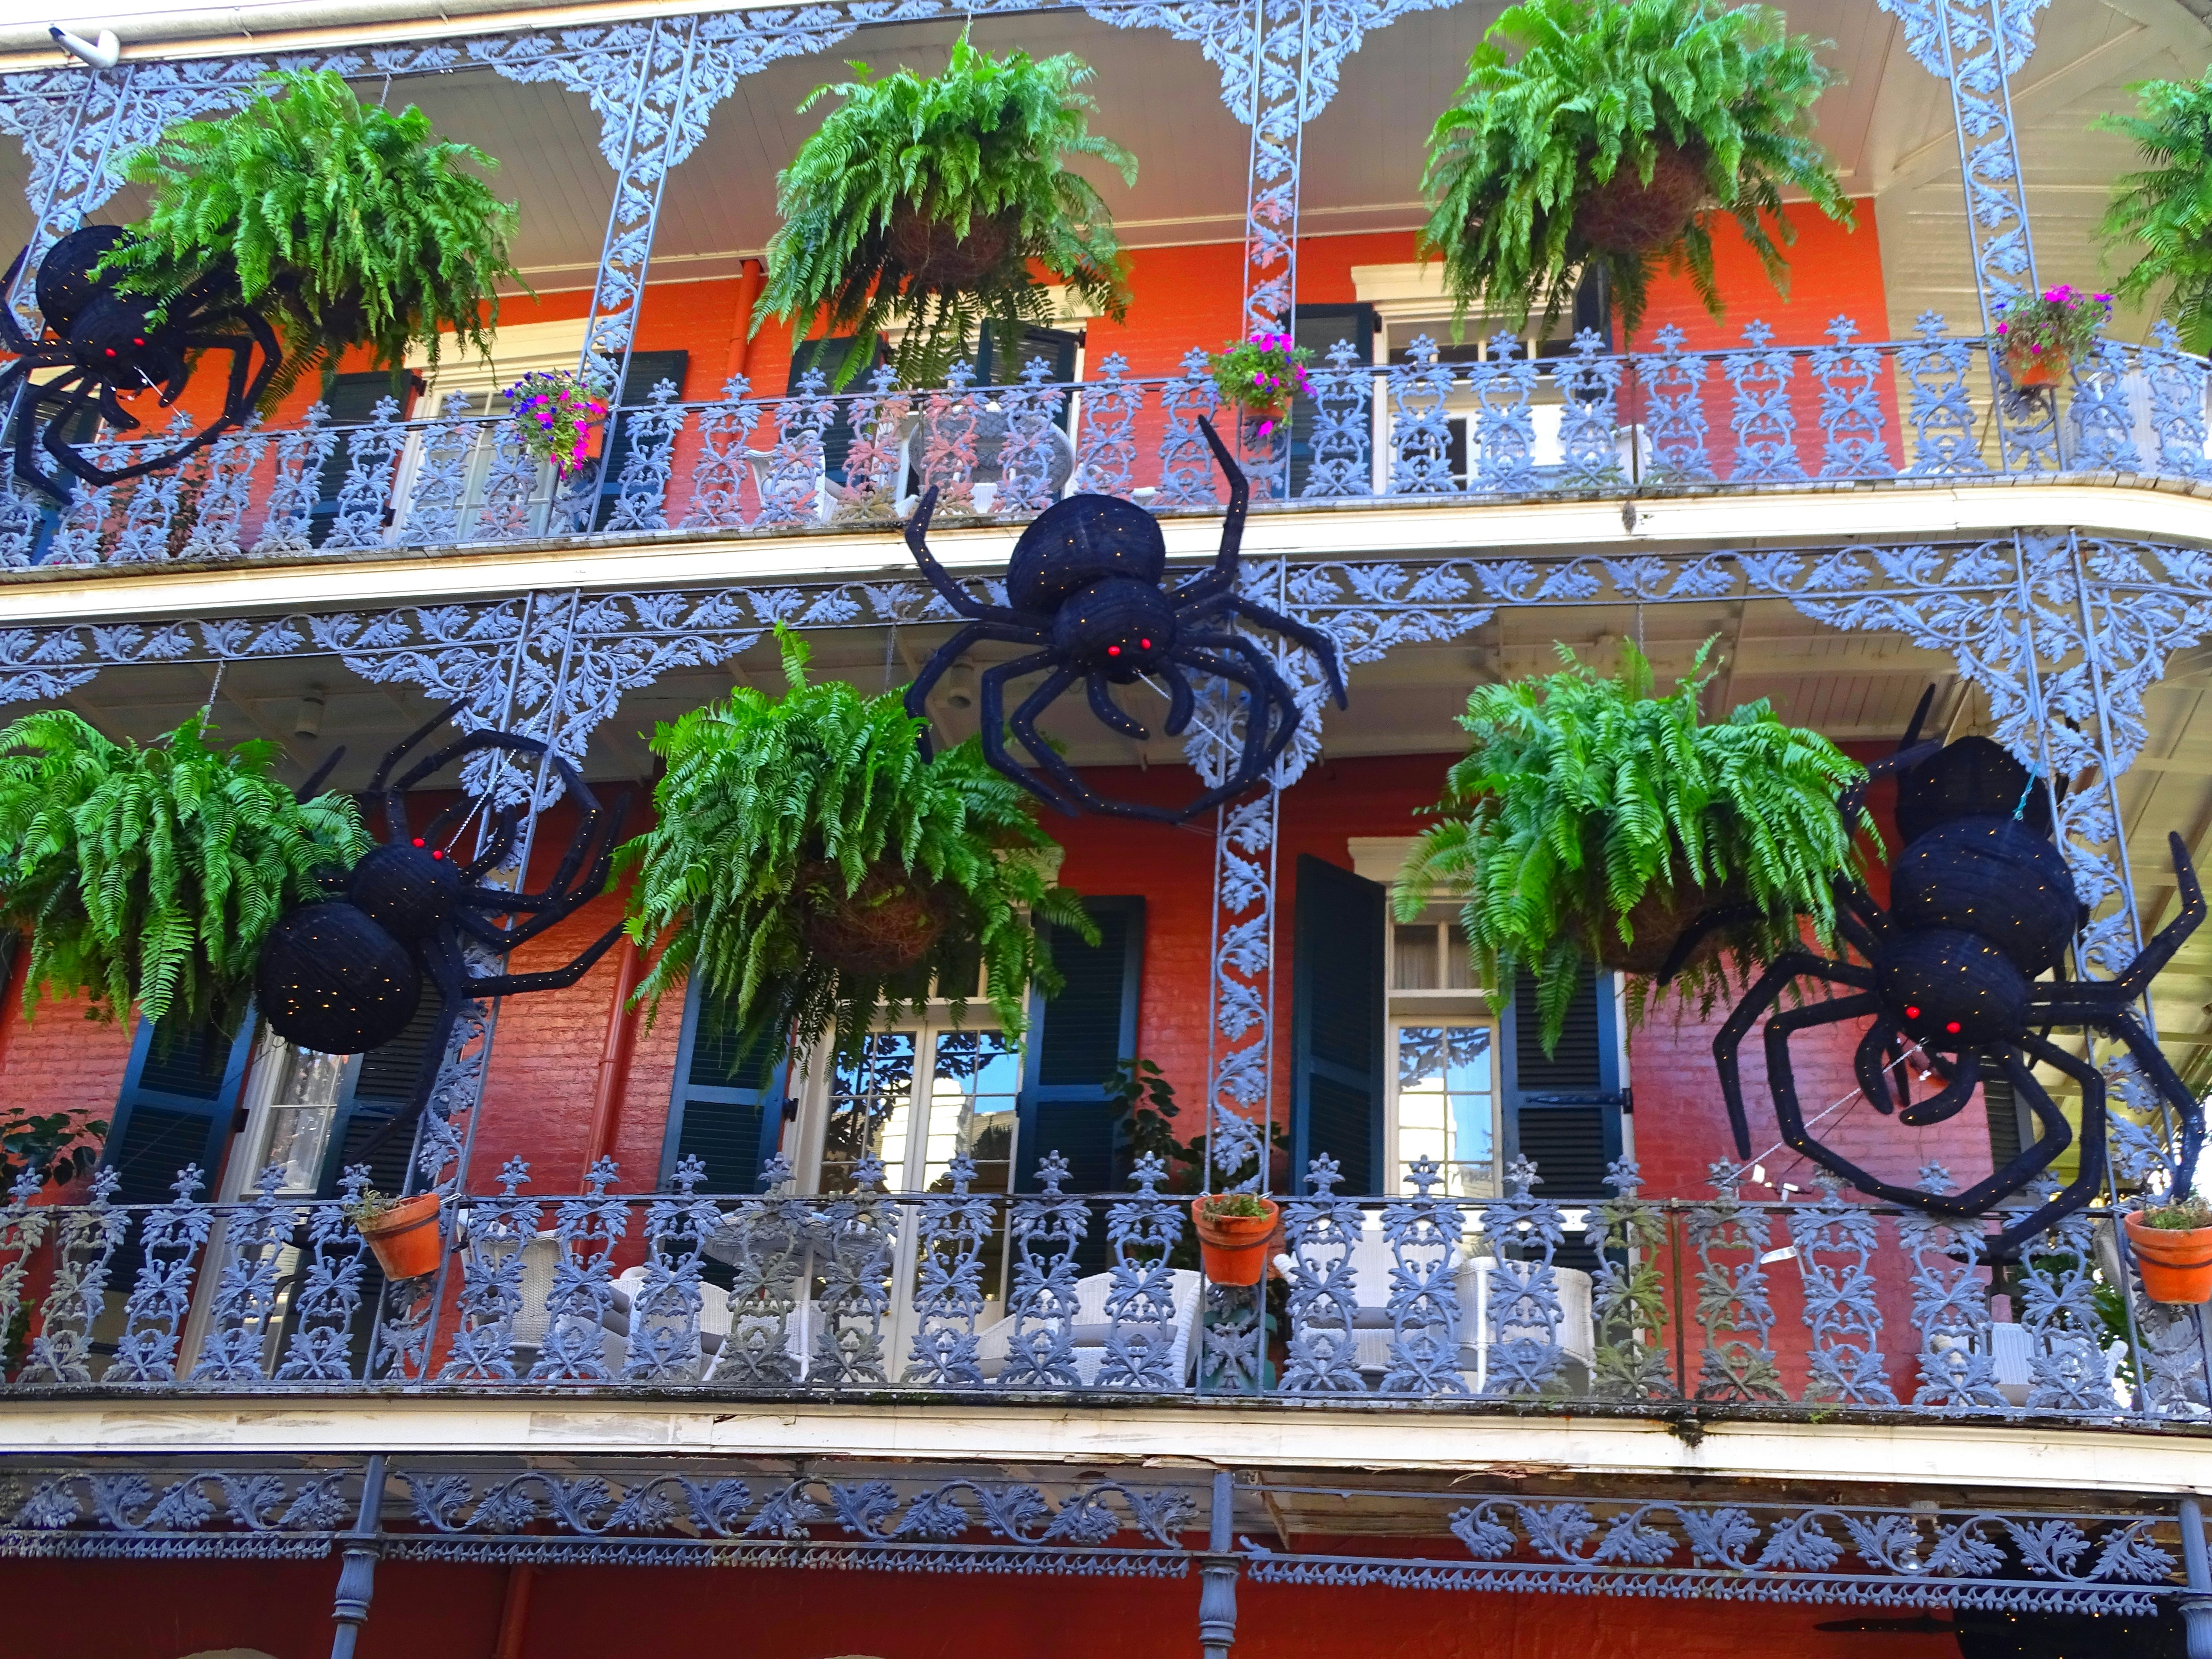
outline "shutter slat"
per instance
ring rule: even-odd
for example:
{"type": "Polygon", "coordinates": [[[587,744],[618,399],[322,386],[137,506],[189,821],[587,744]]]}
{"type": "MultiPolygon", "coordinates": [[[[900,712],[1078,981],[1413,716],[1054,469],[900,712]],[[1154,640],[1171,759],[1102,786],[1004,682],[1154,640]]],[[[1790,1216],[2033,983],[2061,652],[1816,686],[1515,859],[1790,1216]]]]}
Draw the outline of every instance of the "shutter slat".
{"type": "Polygon", "coordinates": [[[1325,1154],[1337,1159],[1341,1176],[1339,1194],[1365,1195],[1379,1191],[1386,1163],[1382,1145],[1386,1047],[1384,887],[1319,858],[1303,854],[1297,861],[1293,945],[1291,1158],[1294,1188],[1303,1193],[1312,1158],[1325,1154]]]}
{"type": "Polygon", "coordinates": [[[1622,1152],[1624,1141],[1617,1063],[1613,1049],[1613,980],[1585,964],[1571,999],[1559,1041],[1550,1056],[1543,1052],[1537,990],[1532,973],[1522,969],[1504,1019],[1512,1028],[1506,1045],[1510,1062],[1505,1089],[1506,1115],[1517,1154],[1534,1163],[1540,1178],[1537,1196],[1553,1202],[1595,1200],[1609,1195],[1604,1171],[1622,1152]]]}
{"type": "Polygon", "coordinates": [[[716,1194],[750,1194],[757,1191],[760,1172],[780,1133],[786,1072],[782,1066],[769,1064],[762,1049],[740,1057],[740,1029],[729,1000],[708,994],[702,981],[694,978],[687,995],[684,1032],[679,1042],[678,1079],[672,1103],[670,1135],[663,1152],[662,1186],[685,1157],[696,1157],[706,1170],[697,1191],[716,1194]]]}

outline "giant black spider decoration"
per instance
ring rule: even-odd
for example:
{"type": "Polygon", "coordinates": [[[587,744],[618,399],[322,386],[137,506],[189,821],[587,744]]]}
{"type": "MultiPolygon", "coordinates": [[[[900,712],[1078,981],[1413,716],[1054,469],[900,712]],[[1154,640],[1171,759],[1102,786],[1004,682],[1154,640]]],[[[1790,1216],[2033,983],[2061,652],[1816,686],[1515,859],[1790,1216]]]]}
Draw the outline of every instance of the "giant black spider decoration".
{"type": "MultiPolygon", "coordinates": [[[[2094,1200],[2106,1178],[2106,1085],[2097,1068],[2047,1040],[2054,1026],[2099,1030],[2123,1043],[2173,1112],[2179,1135],[2175,1191],[2188,1191],[2203,1136],[2203,1111],[2130,1009],[2207,913],[2202,890],[2180,836],[2169,837],[2183,910],[2115,979],[2045,981],[2087,916],[2062,854],[2051,839],[2050,801],[2027,769],[1989,738],[1968,738],[1942,749],[1914,743],[1929,702],[1924,697],[1903,743],[1868,774],[1900,773],[1898,817],[1904,842],[1893,867],[1889,908],[1885,913],[1858,884],[1838,879],[1838,931],[1867,965],[1789,950],[1774,959],[1732,1012],[1712,1044],[1737,1153],[1747,1162],[1753,1152],[1737,1060],[1740,1041],[1794,981],[1811,978],[1849,991],[1766,1018],[1765,1041],[1769,1085],[1784,1142],[1866,1194],[1900,1206],[1948,1218],[1987,1214],[2049,1171],[2073,1139],[2069,1124],[2031,1069],[2039,1061],[2075,1079],[2082,1092],[2081,1144],[2076,1177],[2040,1207],[2013,1219],[1990,1241],[1990,1259],[2008,1259],[2020,1244],[2094,1200]],[[1939,1123],[1963,1110],[1986,1075],[2001,1074],[2035,1117],[2039,1138],[2000,1169],[1959,1193],[1941,1195],[1878,1178],[1814,1135],[1799,1102],[1789,1045],[1794,1032],[1873,1017],[1853,1062],[1859,1087],[1876,1109],[1916,1128],[1939,1123]],[[1903,1054],[1907,1044],[1921,1051],[1942,1088],[1916,1102],[1903,1054]]],[[[1864,781],[1840,803],[1848,822],[1857,818],[1864,781]]]]}
{"type": "MultiPolygon", "coordinates": [[[[62,504],[70,501],[70,485],[36,465],[31,448],[43,429],[43,447],[63,470],[94,485],[105,485],[172,466],[243,422],[283,360],[270,325],[240,300],[234,283],[212,276],[168,299],[162,319],[155,320],[155,300],[121,292],[119,276],[94,276],[93,268],[126,234],[118,226],[91,226],[71,232],[57,241],[40,264],[33,290],[46,326],[35,340],[25,332],[12,307],[0,303],[0,343],[15,359],[0,371],[0,393],[15,426],[14,475],[62,504]],[[210,350],[231,353],[225,400],[220,415],[184,442],[121,468],[106,469],[82,456],[67,434],[81,415],[94,413],[114,432],[129,432],[142,423],[118,402],[120,393],[159,387],[159,406],[172,406],[189,380],[192,355],[210,350]],[[58,368],[64,372],[41,382],[33,373],[58,368]],[[252,368],[257,346],[263,356],[258,370],[252,368]]],[[[29,252],[27,246],[0,280],[0,295],[9,294],[29,252]]]]}
{"type": "MultiPolygon", "coordinates": [[[[428,1094],[461,1006],[467,1000],[572,987],[621,934],[617,924],[562,968],[533,973],[484,975],[471,972],[463,953],[464,938],[502,956],[562,921],[604,890],[628,796],[605,809],[570,764],[540,741],[497,731],[478,730],[415,763],[395,784],[386,781],[403,758],[460,707],[456,703],[419,728],[383,757],[367,792],[380,798],[388,838],[346,870],[321,878],[333,897],[295,907],[275,924],[257,963],[256,1005],[275,1033],[303,1048],[327,1054],[365,1053],[397,1037],[416,1016],[426,975],[441,1000],[416,1098],[386,1130],[410,1121],[428,1094]],[[581,811],[572,840],[545,888],[533,893],[482,885],[478,878],[504,863],[514,848],[526,806],[493,812],[477,851],[465,860],[451,854],[445,842],[473,815],[477,799],[465,793],[416,834],[408,828],[406,791],[457,759],[489,749],[545,759],[581,811]],[[509,927],[489,918],[509,912],[530,918],[509,927]]],[[[301,789],[303,796],[316,790],[343,750],[338,750],[301,789]]]]}
{"type": "Polygon", "coordinates": [[[970,646],[987,640],[1036,647],[1028,653],[985,669],[979,678],[981,743],[993,767],[1051,805],[1170,823],[1186,821],[1258,783],[1291,739],[1302,715],[1296,696],[1264,651],[1228,626],[1232,617],[1255,622],[1290,638],[1319,658],[1339,708],[1348,701],[1334,643],[1325,634],[1244,597],[1237,590],[1239,548],[1250,494],[1248,481],[1208,421],[1197,422],[1231,487],[1222,539],[1212,566],[1170,589],[1166,587],[1167,547],[1156,519],[1134,503],[1100,494],[1076,494],[1048,507],[1022,533],[1009,560],[1006,607],[971,599],[930,552],[925,538],[939,492],[926,492],[905,535],[924,576],[966,623],[935,652],[905,695],[908,713],[921,717],[929,690],[970,646]],[[1148,729],[1115,703],[1111,689],[1157,674],[1170,702],[1164,733],[1179,737],[1193,720],[1196,698],[1185,670],[1195,670],[1244,688],[1246,708],[1241,756],[1230,776],[1179,810],[1101,796],[1036,731],[1042,712],[1080,679],[1096,718],[1114,731],[1142,742],[1148,729]],[[1003,705],[1006,682],[1038,671],[1050,672],[1007,719],[1003,705]],[[1004,734],[1009,726],[1033,763],[1027,767],[1007,752],[1004,734]]]}

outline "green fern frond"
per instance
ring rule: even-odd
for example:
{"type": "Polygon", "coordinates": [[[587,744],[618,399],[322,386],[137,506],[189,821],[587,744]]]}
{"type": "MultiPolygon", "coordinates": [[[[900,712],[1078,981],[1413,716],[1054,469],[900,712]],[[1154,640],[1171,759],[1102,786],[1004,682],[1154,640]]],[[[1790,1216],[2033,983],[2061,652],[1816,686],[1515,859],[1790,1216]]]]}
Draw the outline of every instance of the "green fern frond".
{"type": "Polygon", "coordinates": [[[617,850],[617,868],[632,874],[628,921],[632,937],[659,953],[637,995],[649,1007],[694,974],[733,1005],[740,1054],[777,1059],[828,1034],[841,1052],[853,1053],[879,1019],[919,1004],[932,980],[960,988],[981,961],[994,1017],[1011,1036],[1022,1033],[1031,984],[1054,994],[1061,984],[1033,920],[1069,928],[1094,945],[1100,936],[1076,895],[1048,881],[1040,855],[1054,845],[1037,823],[1032,798],[987,765],[973,739],[925,763],[916,740],[927,723],[907,714],[898,692],[867,698],[843,682],[810,683],[804,641],[778,626],[787,691],[776,699],[748,687],[657,728],[651,747],[667,764],[655,794],[658,823],[617,850]],[[895,980],[843,973],[813,956],[804,937],[809,916],[859,890],[872,869],[890,865],[939,890],[951,919],[919,970],[895,980]],[[834,865],[826,879],[806,872],[834,865]]]}
{"type": "Polygon", "coordinates": [[[274,776],[275,746],[263,740],[212,749],[200,715],[147,747],[112,742],[72,713],[45,710],[0,728],[0,927],[28,930],[32,950],[22,995],[27,1016],[46,995],[84,995],[99,1017],[113,1020],[134,1005],[150,1021],[174,1013],[191,1024],[235,1028],[248,999],[261,942],[287,906],[320,896],[317,871],[354,862],[371,844],[350,798],[328,793],[303,803],[274,776]]]}
{"type": "Polygon", "coordinates": [[[1517,328],[1540,308],[1547,330],[1559,321],[1584,269],[1602,268],[1629,335],[1641,325],[1651,277],[1661,264],[1686,273],[1708,312],[1722,315],[1710,229],[1716,213],[1732,217],[1778,289],[1787,283],[1782,249],[1795,235],[1782,211],[1784,186],[1799,188],[1829,216],[1849,225],[1853,215],[1826,156],[1812,137],[1814,103],[1835,78],[1817,58],[1830,44],[1788,33],[1783,13],[1761,4],[1726,9],[1709,0],[1527,0],[1504,11],[1470,58],[1468,79],[1431,131],[1423,190],[1431,213],[1421,236],[1424,252],[1441,253],[1460,322],[1476,307],[1517,328]],[[1624,167],[1650,185],[1663,144],[1700,167],[1710,198],[1668,246],[1646,254],[1595,248],[1577,228],[1577,210],[1624,167]]]}
{"type": "Polygon", "coordinates": [[[2117,281],[2114,293],[2129,302],[2144,303],[2156,295],[2172,313],[2186,349],[2199,355],[2212,350],[2212,71],[2203,81],[2183,82],[2153,81],[2131,85],[2139,100],[2140,114],[2107,113],[2094,126],[2132,139],[2147,167],[2118,179],[2100,229],[2109,248],[2139,243],[2144,252],[2117,281]]]}
{"type": "Polygon", "coordinates": [[[841,388],[867,363],[886,325],[906,324],[894,365],[904,386],[939,385],[986,319],[1000,338],[1019,338],[1025,325],[1049,321],[1049,299],[1030,265],[1054,274],[1092,308],[1122,321],[1129,297],[1125,259],[1103,198],[1065,159],[1088,155],[1110,164],[1133,185],[1137,163],[1124,149],[1086,127],[1094,100],[1078,89],[1094,72],[1072,54],[1036,61],[1019,50],[997,58],[962,38],[944,75],[926,78],[904,69],[872,79],[865,63],[853,64],[859,79],[816,89],[799,107],[802,112],[827,95],[844,100],[778,176],[778,211],[783,222],[767,247],[768,277],[751,324],[756,334],[769,316],[793,319],[802,338],[826,318],[828,333],[854,338],[834,378],[841,388]],[[892,220],[910,207],[964,238],[979,218],[1007,226],[1004,252],[969,284],[950,289],[906,266],[890,243],[892,220]]]}
{"type": "MultiPolygon", "coordinates": [[[[1809,917],[1823,945],[1834,939],[1833,874],[1862,872],[1856,836],[1871,820],[1844,825],[1836,803],[1863,770],[1815,732],[1784,726],[1764,700],[1737,708],[1724,722],[1703,724],[1697,707],[1710,641],[1671,695],[1655,698],[1649,661],[1626,641],[1618,678],[1597,678],[1559,647],[1565,670],[1545,678],[1477,688],[1459,722],[1474,738],[1468,752],[1450,768],[1435,822],[1418,841],[1398,878],[1394,901],[1401,920],[1414,921],[1437,890],[1457,893],[1479,982],[1508,997],[1523,965],[1534,973],[1546,1050],[1556,1042],[1579,969],[1613,939],[1632,943],[1629,914],[1651,890],[1738,890],[1759,916],[1725,933],[1729,953],[1679,974],[1672,988],[1707,1012],[1728,984],[1728,955],[1753,963],[1800,943],[1800,917],[1809,917]]],[[[1650,987],[1631,981],[1631,1023],[1640,1021],[1650,987]]]]}
{"type": "Polygon", "coordinates": [[[491,170],[497,161],[473,146],[436,139],[421,109],[364,106],[337,72],[282,70],[264,77],[268,91],[232,115],[179,122],[124,160],[125,176],[149,191],[149,210],[100,268],[125,272],[126,289],[165,301],[210,277],[228,276],[280,332],[287,360],[264,403],[280,398],[310,368],[329,372],[348,346],[367,343],[379,366],[398,369],[414,344],[435,365],[447,334],[481,354],[489,354],[501,280],[525,284],[508,252],[519,216],[471,169],[491,170]]]}

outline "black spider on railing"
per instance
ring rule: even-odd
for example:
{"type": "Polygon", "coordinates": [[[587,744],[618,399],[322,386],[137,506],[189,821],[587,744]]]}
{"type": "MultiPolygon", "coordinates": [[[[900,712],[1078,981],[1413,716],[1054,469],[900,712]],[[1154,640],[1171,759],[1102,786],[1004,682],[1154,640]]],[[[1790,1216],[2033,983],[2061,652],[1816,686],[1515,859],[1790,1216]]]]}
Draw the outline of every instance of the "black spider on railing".
{"type": "Polygon", "coordinates": [[[1768,1018],[1764,1035],[1769,1086],[1784,1143],[1870,1195],[1939,1217],[1985,1215],[2048,1171],[2072,1142],[2072,1129],[2031,1068],[2038,1061],[2073,1078],[2081,1091],[2081,1144],[2076,1177],[2042,1207],[2012,1220],[1990,1241],[1990,1259],[2007,1259],[2020,1244],[2094,1200],[2106,1180],[2106,1085],[2096,1066],[2048,1041],[2054,1026],[2096,1030],[2122,1042],[2172,1111],[2179,1136],[2174,1191],[2188,1191],[2203,1136],[2203,1112],[2130,1008],[2207,914],[2202,890],[2180,836],[2169,837],[2183,909],[2115,979],[2045,981],[2087,918],[2063,854],[2051,840],[2050,802],[2026,767],[1990,739],[1971,736],[1942,749],[1915,742],[1929,702],[1924,696],[1903,742],[1839,803],[1848,822],[1856,820],[1868,782],[1886,773],[1900,774],[1897,817],[1904,844],[1893,865],[1887,912],[1859,884],[1838,880],[1838,932],[1868,966],[1791,950],[1777,957],[1731,1013],[1712,1045],[1739,1158],[1753,1156],[1737,1059],[1741,1039],[1793,981],[1812,977],[1850,991],[1768,1018]],[[1814,1135],[1799,1102],[1789,1046],[1795,1031],[1874,1017],[1854,1055],[1856,1081],[1869,1103],[1916,1129],[1943,1121],[1964,1109],[1987,1074],[2002,1073],[2036,1118],[2038,1139],[1990,1176],[1955,1194],[1940,1194],[1881,1180],[1814,1135]],[[1927,1055],[1942,1089],[1916,1102],[1901,1055],[1906,1043],[1927,1055]]]}
{"type": "MultiPolygon", "coordinates": [[[[327,1054],[361,1054],[391,1042],[415,1018],[426,975],[441,1001],[415,1100],[391,1127],[410,1121],[429,1091],[462,1004],[471,1000],[573,987],[621,934],[618,923],[562,968],[532,973],[482,975],[471,971],[462,951],[465,937],[501,956],[562,921],[603,891],[629,796],[605,809],[572,765],[539,740],[480,729],[418,762],[389,787],[386,781],[402,759],[461,706],[446,708],[384,756],[367,792],[380,797],[388,837],[346,871],[322,878],[332,898],[296,907],[277,921],[261,951],[256,977],[257,1006],[276,1034],[305,1048],[327,1054]],[[544,758],[581,811],[569,844],[546,886],[536,892],[483,885],[478,878],[503,864],[514,851],[526,805],[495,811],[472,858],[454,857],[444,842],[472,817],[478,799],[466,792],[416,834],[409,829],[405,792],[455,760],[488,749],[544,758]],[[507,927],[489,918],[510,912],[530,919],[507,927]]],[[[334,752],[302,789],[312,794],[343,751],[334,752]]]]}
{"type": "MultiPolygon", "coordinates": [[[[31,449],[37,439],[62,469],[94,485],[106,485],[173,465],[245,420],[283,359],[270,325],[240,298],[234,283],[214,276],[163,301],[121,292],[118,276],[94,276],[93,268],[125,234],[118,226],[90,226],[64,235],[46,255],[34,280],[34,295],[46,325],[37,339],[27,335],[11,306],[0,302],[0,343],[15,359],[0,370],[0,400],[14,426],[14,476],[61,503],[71,498],[68,484],[36,466],[31,449]],[[121,394],[158,387],[160,407],[172,406],[190,379],[192,353],[219,350],[232,353],[222,412],[184,443],[120,468],[105,469],[82,455],[69,433],[83,415],[94,414],[113,432],[131,432],[142,423],[118,402],[121,394]],[[34,373],[58,368],[64,372],[46,380],[33,380],[34,373]],[[257,346],[263,355],[260,368],[249,374],[257,346]]],[[[30,250],[26,247],[0,279],[0,296],[10,293],[30,250]]]]}
{"type": "Polygon", "coordinates": [[[1244,597],[1237,591],[1239,550],[1249,495],[1249,482],[1207,421],[1197,422],[1229,482],[1231,495],[1219,547],[1212,567],[1168,589],[1166,542],[1154,515],[1132,502],[1098,494],[1076,494],[1047,508],[1019,537],[1008,563],[1006,607],[973,600],[931,553],[925,539],[939,492],[933,486],[924,495],[905,535],[924,576],[966,623],[936,651],[905,695],[908,713],[921,717],[929,690],[972,644],[990,640],[1037,648],[984,670],[979,678],[980,732],[985,756],[995,769],[1051,805],[1172,823],[1185,821],[1255,785],[1287,746],[1303,715],[1296,697],[1264,651],[1227,625],[1239,617],[1285,634],[1319,659],[1339,708],[1348,702],[1333,641],[1320,631],[1244,597]],[[1110,729],[1142,742],[1148,730],[1115,703],[1111,689],[1157,674],[1170,702],[1164,735],[1180,736],[1193,720],[1196,698],[1185,670],[1213,675],[1246,690],[1246,714],[1240,761],[1224,781],[1179,810],[1100,796],[1036,732],[1036,721],[1048,706],[1082,680],[1094,715],[1110,729]],[[1006,681],[1047,669],[1049,675],[1007,718],[1003,707],[1006,681]],[[1003,738],[1007,726],[1049,781],[1008,754],[1003,738]]]}

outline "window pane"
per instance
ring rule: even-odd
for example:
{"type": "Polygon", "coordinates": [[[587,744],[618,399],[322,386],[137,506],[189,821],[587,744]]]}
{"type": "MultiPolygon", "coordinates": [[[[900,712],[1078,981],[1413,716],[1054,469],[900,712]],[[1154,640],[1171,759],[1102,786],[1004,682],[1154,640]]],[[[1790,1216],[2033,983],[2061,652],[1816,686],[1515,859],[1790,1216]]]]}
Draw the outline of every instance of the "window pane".
{"type": "MultiPolygon", "coordinates": [[[[964,1152],[976,1166],[971,1193],[1001,1194],[1010,1191],[1016,1128],[1015,1108],[1021,1079],[1019,1050],[998,1030],[945,1032],[938,1037],[935,1050],[924,1185],[930,1191],[950,1191],[950,1160],[964,1152]]],[[[994,1208],[991,1232],[981,1252],[981,1283],[986,1297],[1003,1299],[1006,1213],[1000,1206],[994,1208]]]]}
{"type": "Polygon", "coordinates": [[[1393,988],[1398,990],[1425,990],[1437,988],[1439,982],[1437,958],[1437,930],[1432,924],[1398,925],[1395,929],[1393,960],[1393,988]]]}
{"type": "Polygon", "coordinates": [[[847,1191],[855,1185],[853,1171],[861,1158],[872,1154],[884,1164],[886,1183],[895,1191],[903,1185],[917,1042],[912,1032],[894,1032],[870,1036],[859,1060],[839,1059],[833,1074],[819,1186],[823,1192],[847,1191]]]}
{"type": "Polygon", "coordinates": [[[288,1048],[283,1079],[275,1097],[277,1104],[335,1106],[349,1056],[320,1054],[297,1048],[288,1048]]]}
{"type": "Polygon", "coordinates": [[[1407,1172],[1416,1158],[1427,1158],[1443,1166],[1444,1194],[1484,1198],[1497,1194],[1494,1109],[1490,1029],[1484,1024],[1402,1026],[1397,1033],[1397,1164],[1400,1191],[1412,1191],[1407,1172]]]}
{"type": "Polygon", "coordinates": [[[1456,923],[1448,927],[1445,947],[1444,988],[1454,990],[1475,988],[1475,981],[1467,929],[1456,923]]]}
{"type": "Polygon", "coordinates": [[[283,1050],[280,1079],[264,1120],[264,1133],[249,1169],[249,1180],[258,1183],[261,1173],[272,1164],[281,1166],[280,1188],[287,1192],[313,1192],[319,1188],[323,1164],[349,1058],[288,1047],[283,1050]]]}

